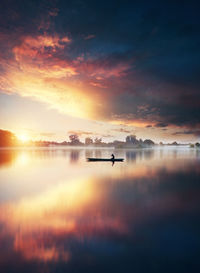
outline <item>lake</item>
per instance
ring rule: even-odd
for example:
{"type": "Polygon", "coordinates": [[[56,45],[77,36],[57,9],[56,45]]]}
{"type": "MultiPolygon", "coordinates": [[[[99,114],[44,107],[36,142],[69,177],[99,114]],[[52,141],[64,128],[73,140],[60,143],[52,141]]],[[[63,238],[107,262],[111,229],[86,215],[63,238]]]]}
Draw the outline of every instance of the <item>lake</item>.
{"type": "Polygon", "coordinates": [[[43,273],[52,272],[121,272],[125,273],[178,272],[184,273],[198,272],[200,265],[199,255],[200,251],[200,150],[183,147],[166,147],[150,149],[127,150],[68,148],[46,148],[0,149],[0,273],[17,272],[24,273],[39,272],[43,273]],[[86,157],[109,157],[113,152],[116,157],[123,157],[125,162],[116,162],[112,167],[112,162],[87,162],[86,157]]]}

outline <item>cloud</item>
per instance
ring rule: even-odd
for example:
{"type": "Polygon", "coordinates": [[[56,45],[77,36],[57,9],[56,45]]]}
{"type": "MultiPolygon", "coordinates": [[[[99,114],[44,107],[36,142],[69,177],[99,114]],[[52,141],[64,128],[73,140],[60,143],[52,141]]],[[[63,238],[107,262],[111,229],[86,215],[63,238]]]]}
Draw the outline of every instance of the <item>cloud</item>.
{"type": "Polygon", "coordinates": [[[111,78],[121,78],[130,64],[120,61],[114,64],[113,57],[96,58],[90,58],[86,59],[79,56],[74,58],[69,57],[70,47],[73,42],[68,36],[50,35],[46,35],[28,36],[20,37],[17,45],[12,46],[9,59],[2,59],[2,64],[3,70],[0,76],[1,80],[1,88],[2,92],[12,93],[16,93],[22,96],[28,96],[48,104],[51,108],[55,108],[61,112],[77,117],[95,119],[97,116],[100,119],[105,119],[107,114],[105,100],[107,96],[105,92],[97,93],[94,89],[95,87],[106,89],[108,84],[104,82],[111,78]]]}
{"type": "Polygon", "coordinates": [[[161,122],[158,123],[157,124],[156,122],[155,127],[163,127],[161,128],[166,127],[168,126],[168,124],[161,122]]]}
{"type": "Polygon", "coordinates": [[[75,131],[68,131],[68,133],[69,135],[74,134],[80,136],[78,137],[88,136],[93,137],[91,136],[95,137],[99,136],[97,137],[103,137],[107,138],[107,137],[109,138],[114,136],[110,134],[104,134],[95,132],[87,131],[77,130],[75,131]]]}
{"type": "Polygon", "coordinates": [[[49,133],[43,132],[45,133],[40,133],[40,136],[49,137],[55,136],[55,133],[49,133]]]}
{"type": "Polygon", "coordinates": [[[103,135],[99,135],[105,138],[109,138],[114,137],[114,135],[108,134],[101,134],[103,135]]]}
{"type": "Polygon", "coordinates": [[[93,82],[95,81],[91,82],[90,81],[90,85],[95,86],[93,87],[106,88],[108,87],[104,85],[99,82],[93,82]]]}
{"type": "Polygon", "coordinates": [[[89,35],[88,35],[83,39],[88,40],[95,38],[95,35],[91,34],[89,35]]]}
{"type": "MultiPolygon", "coordinates": [[[[25,3],[24,9],[20,9],[15,0],[12,5],[5,4],[5,8],[1,18],[0,42],[0,86],[1,92],[14,93],[32,98],[45,103],[48,106],[68,115],[95,120],[108,121],[112,123],[144,127],[151,125],[157,128],[174,126],[183,127],[199,126],[200,115],[199,70],[199,51],[197,46],[199,42],[199,35],[197,35],[198,15],[195,9],[190,6],[188,8],[193,15],[191,19],[194,23],[185,22],[179,7],[179,12],[172,11],[176,19],[176,24],[166,24],[164,19],[163,8],[158,4],[158,11],[153,11],[150,5],[143,6],[139,3],[129,3],[125,6],[116,6],[116,12],[111,16],[109,9],[113,3],[108,4],[108,11],[95,3],[91,8],[87,4],[75,3],[53,2],[47,5],[43,2],[25,3]]],[[[167,3],[165,9],[171,12],[171,5],[167,3]]]]}
{"type": "Polygon", "coordinates": [[[177,136],[182,135],[194,135],[198,137],[200,137],[200,130],[198,129],[192,129],[190,130],[178,131],[173,133],[173,135],[177,136]]]}
{"type": "Polygon", "coordinates": [[[12,51],[17,64],[18,64],[21,72],[28,73],[36,73],[42,77],[61,78],[65,76],[71,76],[76,74],[75,70],[67,61],[63,61],[56,57],[56,52],[65,48],[66,44],[70,43],[70,39],[67,37],[63,37],[61,38],[57,36],[44,36],[40,35],[36,37],[31,37],[29,36],[25,37],[20,45],[14,47],[12,51]]]}
{"type": "Polygon", "coordinates": [[[77,130],[75,131],[70,131],[66,132],[70,135],[74,135],[73,134],[80,136],[82,136],[87,135],[85,136],[89,135],[87,136],[92,135],[95,133],[88,131],[77,130]]]}
{"type": "Polygon", "coordinates": [[[133,132],[133,129],[119,128],[115,128],[117,129],[112,129],[112,131],[114,131],[122,133],[128,133],[129,134],[133,132]]]}
{"type": "Polygon", "coordinates": [[[59,9],[57,8],[55,8],[49,11],[49,15],[55,17],[58,15],[59,11],[59,9]]]}

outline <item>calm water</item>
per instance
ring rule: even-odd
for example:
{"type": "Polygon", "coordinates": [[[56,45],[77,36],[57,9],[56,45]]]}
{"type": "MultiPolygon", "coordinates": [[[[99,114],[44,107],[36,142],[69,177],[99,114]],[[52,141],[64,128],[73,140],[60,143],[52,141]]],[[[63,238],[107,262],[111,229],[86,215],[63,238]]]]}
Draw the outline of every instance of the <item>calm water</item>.
{"type": "Polygon", "coordinates": [[[0,272],[6,273],[11,272],[29,273],[34,272],[121,272],[126,273],[133,272],[137,273],[156,272],[199,272],[200,236],[200,151],[188,148],[178,148],[160,149],[144,150],[122,150],[114,151],[116,156],[125,158],[125,163],[115,163],[113,167],[110,162],[86,162],[86,157],[109,157],[113,150],[55,149],[36,149],[0,150],[0,272]]]}

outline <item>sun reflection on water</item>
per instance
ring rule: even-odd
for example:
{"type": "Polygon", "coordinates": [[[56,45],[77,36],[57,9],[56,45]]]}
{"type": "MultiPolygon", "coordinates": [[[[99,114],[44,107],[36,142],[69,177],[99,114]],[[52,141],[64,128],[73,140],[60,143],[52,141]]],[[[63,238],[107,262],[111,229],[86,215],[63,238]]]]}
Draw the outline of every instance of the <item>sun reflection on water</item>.
{"type": "MultiPolygon", "coordinates": [[[[115,243],[116,238],[124,238],[129,241],[129,236],[133,236],[137,225],[146,221],[149,215],[154,218],[167,215],[172,211],[183,211],[195,202],[182,202],[188,191],[195,201],[196,192],[187,182],[180,192],[177,183],[181,182],[186,174],[194,175],[193,180],[200,174],[196,164],[192,165],[194,154],[187,153],[182,157],[178,154],[155,151],[126,151],[118,156],[126,156],[125,163],[112,165],[107,163],[93,164],[86,162],[85,158],[87,153],[83,150],[69,151],[43,150],[23,150],[15,151],[9,166],[0,171],[1,184],[0,211],[0,244],[3,237],[9,237],[10,250],[20,254],[27,261],[54,262],[58,263],[62,261],[68,263],[75,258],[77,245],[84,248],[86,242],[93,244],[115,243]],[[182,178],[176,181],[177,171],[182,178]]],[[[106,155],[111,153],[107,151],[106,155]]]]}
{"type": "Polygon", "coordinates": [[[15,250],[20,251],[28,258],[35,258],[37,257],[44,260],[61,258],[65,260],[69,259],[70,256],[68,250],[67,252],[63,250],[60,255],[60,246],[58,250],[48,239],[46,243],[42,237],[49,234],[70,234],[75,234],[77,230],[78,220],[77,220],[84,211],[85,207],[92,203],[93,200],[97,201],[97,197],[94,185],[90,180],[79,179],[60,183],[52,189],[48,191],[31,198],[24,198],[18,202],[5,204],[0,207],[0,220],[8,230],[14,237],[14,246],[15,250]]]}
{"type": "Polygon", "coordinates": [[[29,164],[29,162],[31,159],[29,153],[22,151],[24,152],[20,152],[17,157],[15,163],[18,167],[19,164],[19,166],[23,166],[23,167],[28,164],[29,164]]]}

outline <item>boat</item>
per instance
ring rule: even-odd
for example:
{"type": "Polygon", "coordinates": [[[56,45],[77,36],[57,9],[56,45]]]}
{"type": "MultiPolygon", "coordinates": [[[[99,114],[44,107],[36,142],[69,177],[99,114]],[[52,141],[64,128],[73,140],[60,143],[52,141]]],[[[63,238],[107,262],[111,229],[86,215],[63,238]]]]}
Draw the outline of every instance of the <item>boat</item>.
{"type": "Polygon", "coordinates": [[[102,161],[117,162],[122,162],[125,160],[122,158],[113,158],[115,159],[109,158],[87,158],[87,161],[94,162],[98,161],[102,161]]]}

